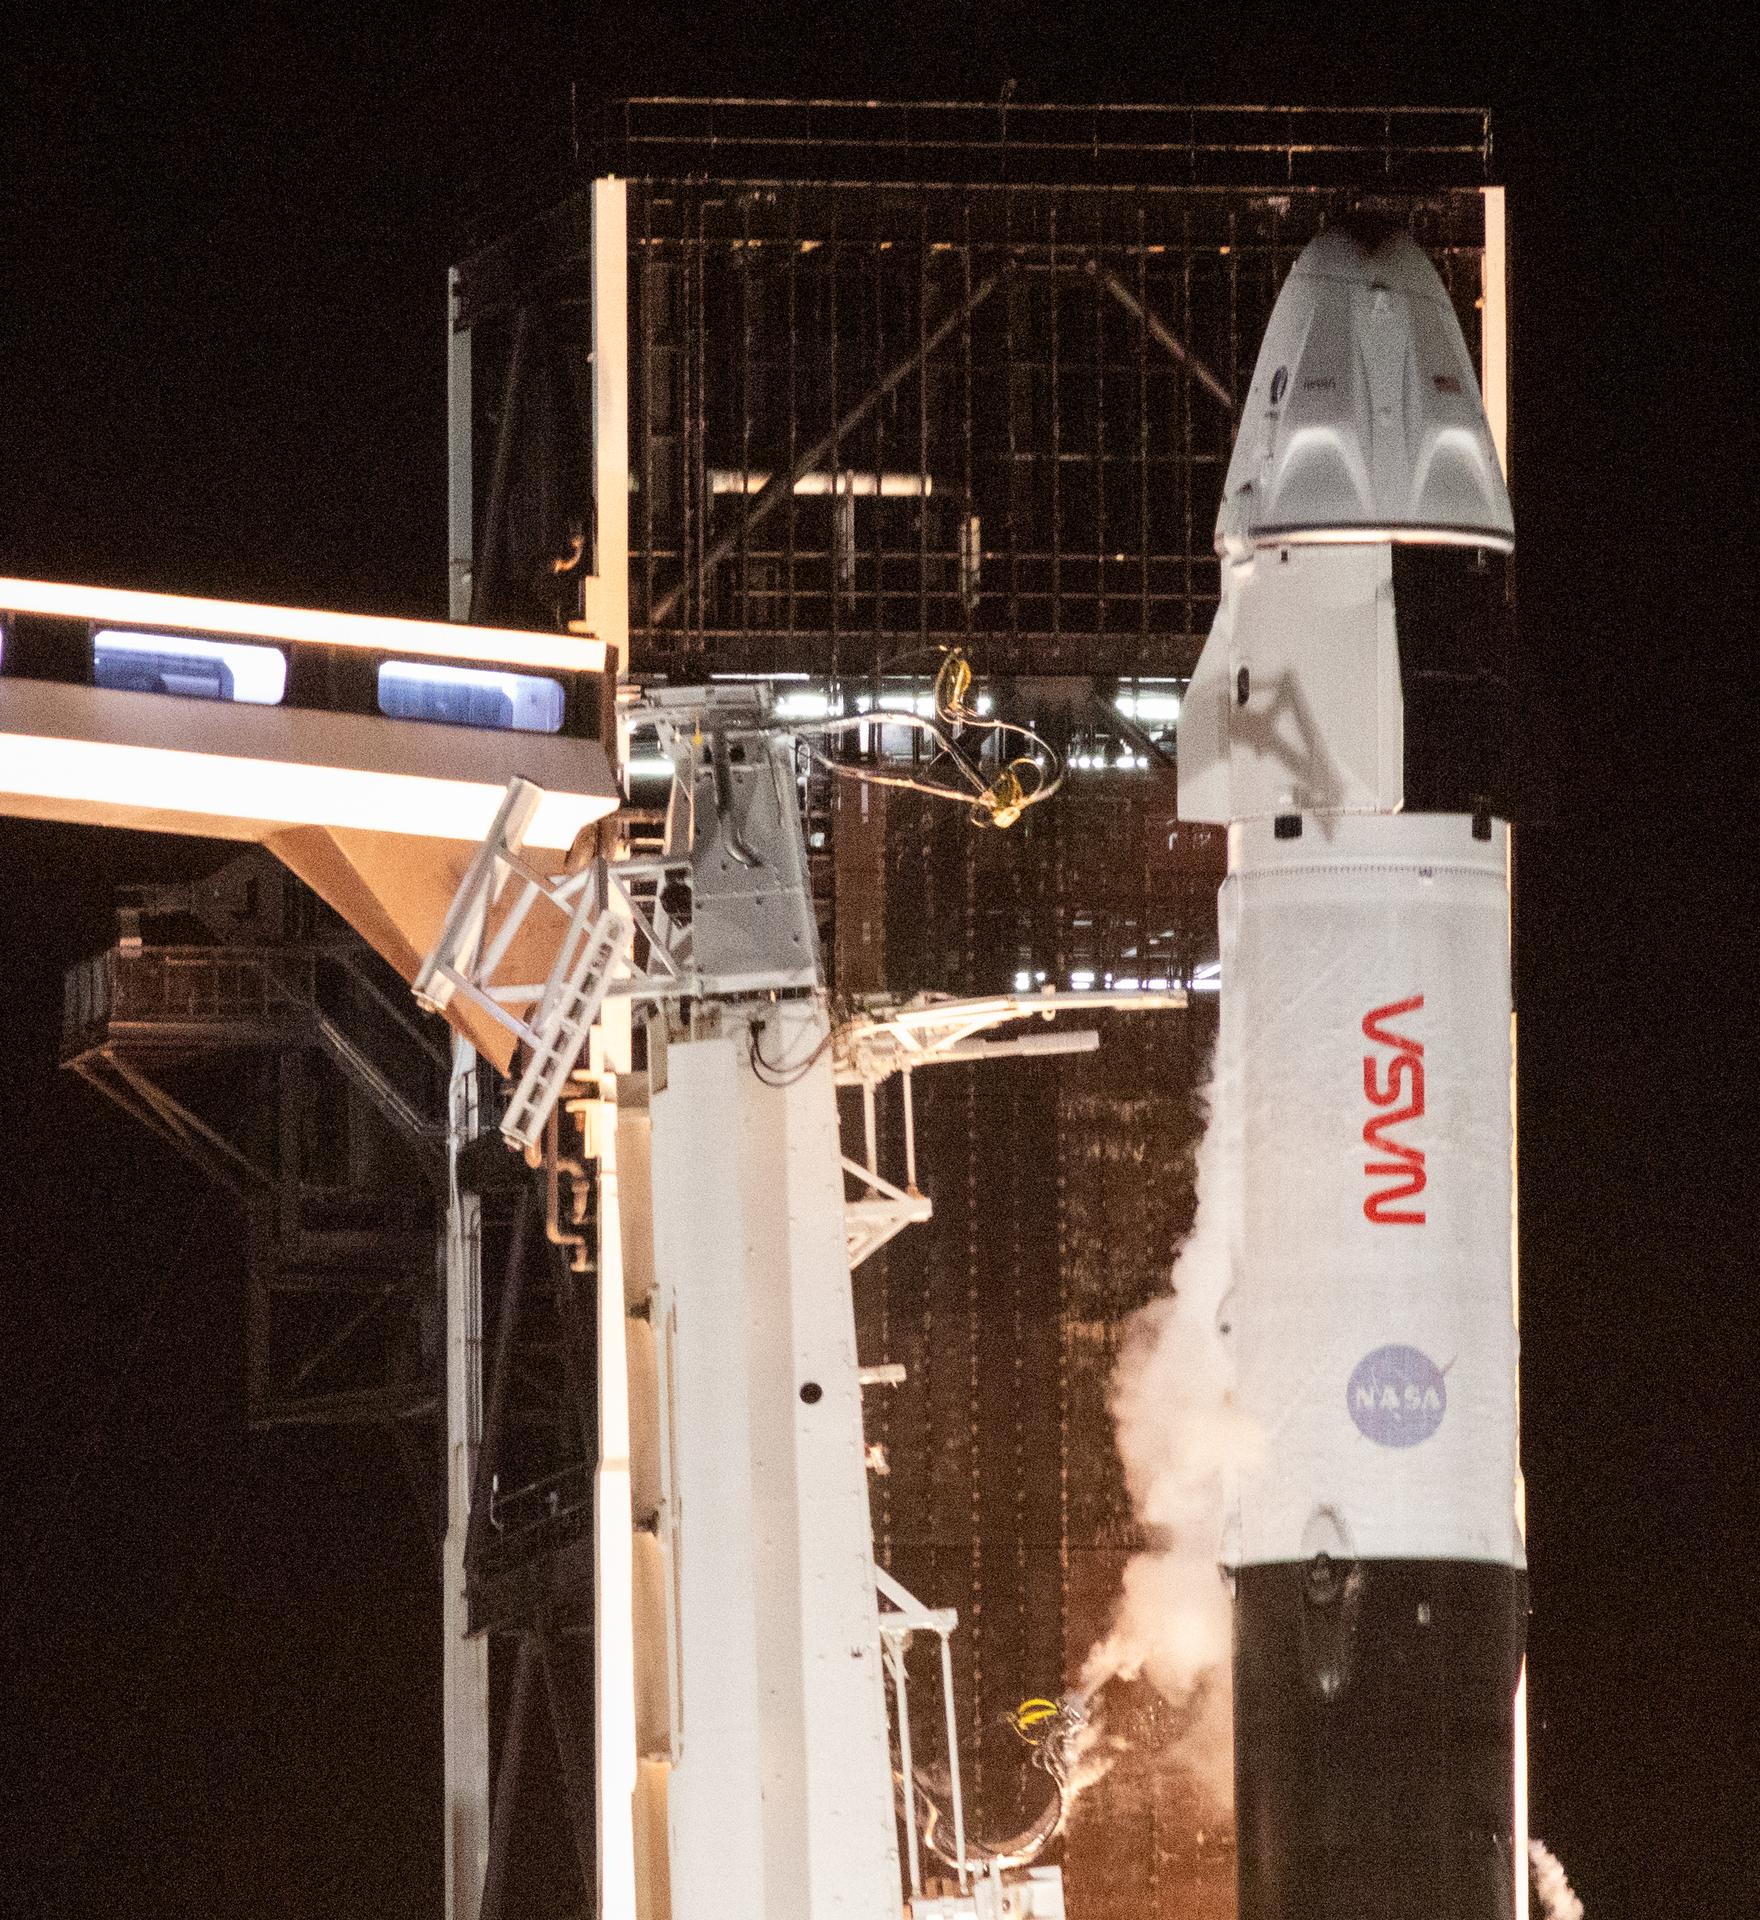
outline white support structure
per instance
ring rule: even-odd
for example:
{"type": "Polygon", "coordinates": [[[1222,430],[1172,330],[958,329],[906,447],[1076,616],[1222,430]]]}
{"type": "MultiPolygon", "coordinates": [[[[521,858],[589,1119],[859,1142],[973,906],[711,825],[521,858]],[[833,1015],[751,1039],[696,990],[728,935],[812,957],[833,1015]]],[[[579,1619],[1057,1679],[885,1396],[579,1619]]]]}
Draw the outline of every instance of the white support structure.
{"type": "Polygon", "coordinates": [[[853,1313],[845,1255],[841,1157],[825,1008],[817,996],[772,1004],[754,1032],[744,1021],[668,1040],[651,1099],[655,1295],[650,1312],[660,1373],[661,1505],[654,1524],[665,1563],[671,1773],[667,1794],[673,1920],[898,1920],[899,1878],[853,1313]],[[808,1064],[771,1074],[760,1060],[808,1064]]]}
{"type": "Polygon", "coordinates": [[[474,573],[473,369],[470,334],[460,326],[460,274],[455,266],[448,277],[447,373],[448,457],[448,604],[451,621],[469,621],[474,573]]]}
{"type": "Polygon", "coordinates": [[[478,850],[446,916],[438,941],[417,976],[413,989],[421,1005],[440,1012],[462,995],[526,1045],[531,1055],[500,1128],[509,1143],[523,1150],[536,1146],[619,970],[645,917],[617,873],[603,859],[577,872],[550,875],[524,858],[523,835],[543,796],[529,782],[511,781],[489,836],[478,850]],[[540,903],[563,917],[560,935],[544,947],[548,970],[544,980],[526,984],[501,982],[498,973],[540,903]]]}
{"type": "Polygon", "coordinates": [[[970,1895],[934,1897],[911,1902],[911,1920],[1065,1920],[1066,1910],[1060,1869],[1054,1868],[1031,1868],[1019,1875],[1006,1878],[994,1869],[974,1882],[970,1895]]]}
{"type": "Polygon", "coordinates": [[[1100,1036],[1093,1030],[1020,1035],[991,1041],[978,1037],[995,1027],[1031,1018],[1049,1021],[1062,1013],[1182,1008],[1188,1003],[1183,988],[1165,991],[1059,990],[958,1000],[928,993],[904,1004],[877,1003],[838,1028],[832,1039],[836,1084],[862,1089],[864,1158],[842,1157],[843,1170],[856,1187],[845,1208],[848,1259],[852,1272],[906,1227],[929,1221],[933,1205],[917,1183],[912,1074],[928,1066],[1090,1052],[1097,1048],[1100,1036]],[[896,1075],[900,1082],[905,1162],[902,1188],[879,1173],[876,1098],[878,1086],[896,1075]]]}
{"type": "Polygon", "coordinates": [[[631,1009],[626,999],[606,1008],[592,1037],[590,1064],[597,1097],[587,1103],[587,1145],[597,1167],[596,1317],[598,1369],[598,1458],[595,1474],[594,1670],[598,1920],[637,1920],[639,1908],[634,1840],[634,1800],[638,1778],[635,1684],[633,1528],[623,1192],[619,1171],[619,1078],[631,1069],[631,1009]]]}
{"type": "Polygon", "coordinates": [[[1060,1014],[1175,1009],[1188,1005],[1184,988],[1167,989],[1047,990],[961,999],[926,993],[907,1002],[875,1004],[840,1031],[837,1047],[837,1076],[839,1085],[877,1084],[894,1073],[934,1064],[1092,1050],[1099,1042],[1093,1033],[1029,1036],[996,1042],[978,1041],[978,1036],[994,1027],[1036,1017],[1048,1022],[1060,1014]]]}
{"type": "Polygon", "coordinates": [[[834,1028],[823,992],[791,737],[759,689],[711,688],[653,692],[625,717],[656,732],[673,779],[660,855],[551,871],[525,854],[522,834],[541,796],[516,780],[457,892],[416,988],[429,1006],[465,999],[533,1050],[501,1131],[516,1146],[535,1144],[572,1074],[600,1176],[598,1568],[599,1920],[899,1920],[898,1813],[903,1812],[917,1914],[984,1920],[1053,1920],[1063,1909],[1056,1870],[1025,1871],[1051,1825],[1024,1852],[967,1854],[951,1681],[952,1610],[925,1609],[873,1564],[861,1393],[903,1369],[858,1367],[850,1272],[895,1234],[933,1212],[917,1181],[911,1078],[919,1067],[1090,1051],[1094,1031],[986,1036],[995,1027],[1065,1014],[1184,1006],[1184,991],[1064,992],[876,1004],[834,1028]],[[932,1811],[912,1770],[903,1646],[919,1630],[939,1636],[952,1806],[932,1811]],[[878,1088],[896,1075],[904,1105],[904,1183],[879,1170],[878,1088]],[[860,1088],[863,1146],[844,1154],[837,1088],[860,1088]],[[954,1864],[957,1896],[924,1893],[923,1848],[954,1864]],[[647,1072],[630,1072],[630,1013],[644,1007],[647,1072]],[[891,1674],[905,1782],[895,1777],[885,1698],[891,1674]],[[586,1075],[575,1068],[595,1019],[602,1023],[586,1075]]]}
{"type": "MultiPolygon", "coordinates": [[[[438,1009],[462,992],[532,1049],[510,1116],[518,1145],[535,1144],[584,1048],[636,924],[590,873],[556,876],[526,863],[535,856],[547,870],[591,815],[543,833],[544,792],[517,777],[506,788],[487,835],[418,983],[418,998],[438,1009]],[[540,900],[565,918],[546,977],[527,992],[484,989],[540,900]],[[510,881],[519,882],[508,911],[487,931],[510,881]]],[[[480,1203],[453,1176],[446,1245],[448,1522],[443,1561],[446,1920],[477,1920],[489,1851],[489,1684],[487,1640],[469,1637],[463,1554],[481,1419],[480,1203]]],[[[596,1681],[598,1690],[599,1912],[610,1920],[636,1920],[628,1809],[636,1762],[630,1689],[628,1412],[623,1380],[623,1313],[613,1105],[604,1104],[591,1140],[601,1169],[598,1324],[600,1352],[596,1681]]],[[[593,185],[592,333],[595,500],[594,574],[583,582],[582,618],[573,636],[522,636],[550,664],[616,670],[628,652],[627,252],[624,183],[600,180],[593,185]]],[[[448,284],[448,594],[452,621],[469,620],[474,562],[472,339],[461,327],[457,269],[448,284]]],[[[461,1040],[454,1046],[450,1156],[477,1133],[475,1052],[461,1040]]],[[[601,1026],[592,1064],[608,1081],[628,1066],[628,1007],[617,1007],[601,1026]]],[[[424,628],[425,651],[435,652],[435,629],[424,628]]]]}
{"type": "Polygon", "coordinates": [[[591,282],[593,449],[595,492],[594,572],[583,579],[581,630],[615,652],[619,661],[627,665],[629,584],[628,547],[629,486],[627,188],[623,180],[608,178],[594,181],[591,190],[591,282]]]}
{"type": "Polygon", "coordinates": [[[927,1223],[933,1216],[933,1201],[919,1191],[902,1189],[881,1177],[876,1168],[844,1155],[842,1161],[843,1172],[857,1184],[857,1193],[845,1201],[846,1259],[852,1272],[909,1225],[927,1223]]]}
{"type": "Polygon", "coordinates": [[[901,1800],[906,1836],[908,1872],[913,1914],[919,1913],[923,1894],[922,1843],[919,1830],[913,1741],[905,1657],[913,1633],[929,1631],[938,1638],[944,1730],[949,1766],[949,1796],[955,1836],[955,1869],[962,1895],[969,1885],[970,1871],[967,1859],[963,1793],[959,1762],[957,1717],[952,1683],[951,1636],[958,1622],[956,1609],[926,1607],[885,1569],[876,1569],[880,1632],[894,1699],[894,1717],[898,1732],[900,1774],[905,1787],[901,1800]]]}
{"type": "Polygon", "coordinates": [[[487,1642],[469,1633],[465,1554],[482,1421],[480,1202],[457,1182],[457,1155],[479,1132],[476,1053],[461,1038],[454,1043],[448,1109],[449,1190],[444,1252],[446,1313],[446,1455],[447,1526],[443,1545],[442,1642],[445,1820],[445,1920],[477,1920],[490,1850],[489,1676],[487,1642]]]}

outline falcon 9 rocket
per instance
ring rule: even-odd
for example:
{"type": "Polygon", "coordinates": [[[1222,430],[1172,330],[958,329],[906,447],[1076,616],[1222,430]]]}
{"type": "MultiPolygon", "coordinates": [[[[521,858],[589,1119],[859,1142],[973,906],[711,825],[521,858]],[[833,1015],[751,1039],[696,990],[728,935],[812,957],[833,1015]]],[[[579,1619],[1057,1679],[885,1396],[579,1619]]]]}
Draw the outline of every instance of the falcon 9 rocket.
{"type": "Polygon", "coordinates": [[[1512,510],[1457,317],[1431,262],[1404,234],[1353,223],[1323,231],[1298,259],[1276,301],[1241,420],[1218,522],[1220,608],[1185,701],[1178,751],[1181,816],[1228,825],[1228,872],[1220,898],[1222,1001],[1217,1115],[1237,1153],[1230,1286],[1220,1317],[1241,1414],[1258,1441],[1232,1487],[1223,1556],[1233,1579],[1239,1920],[1506,1920],[1516,1905],[1515,1704],[1526,1599],[1518,1466],[1512,1209],[1513,1107],[1505,722],[1512,510]]]}

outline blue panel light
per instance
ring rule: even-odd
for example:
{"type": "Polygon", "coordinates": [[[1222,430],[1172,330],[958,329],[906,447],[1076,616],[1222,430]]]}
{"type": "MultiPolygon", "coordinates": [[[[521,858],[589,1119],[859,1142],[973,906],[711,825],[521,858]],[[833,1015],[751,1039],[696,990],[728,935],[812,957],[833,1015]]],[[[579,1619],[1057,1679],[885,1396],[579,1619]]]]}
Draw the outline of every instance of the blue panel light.
{"type": "Polygon", "coordinates": [[[280,704],[286,692],[287,660],[280,648],[189,636],[102,629],[93,635],[93,675],[96,686],[112,690],[143,691],[254,704],[280,704]]]}
{"type": "Polygon", "coordinates": [[[473,727],[545,733],[559,732],[564,719],[565,695],[561,682],[547,677],[499,670],[391,660],[381,665],[378,677],[378,706],[388,717],[426,720],[473,727]]]}

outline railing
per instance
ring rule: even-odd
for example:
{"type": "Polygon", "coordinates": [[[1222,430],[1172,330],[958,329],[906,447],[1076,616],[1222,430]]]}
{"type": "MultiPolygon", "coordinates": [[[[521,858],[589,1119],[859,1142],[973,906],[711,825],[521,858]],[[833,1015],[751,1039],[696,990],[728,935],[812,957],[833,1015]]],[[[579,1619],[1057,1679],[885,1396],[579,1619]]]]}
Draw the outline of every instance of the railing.
{"type": "Polygon", "coordinates": [[[489,1526],[481,1535],[481,1562],[471,1570],[474,1577],[494,1574],[570,1544],[590,1530],[593,1504],[593,1471],[585,1462],[576,1462],[505,1494],[492,1485],[488,1503],[489,1526]]]}
{"type": "Polygon", "coordinates": [[[585,108],[586,88],[563,82],[495,121],[497,142],[473,156],[474,202],[463,211],[475,241],[487,243],[594,173],[663,180],[944,183],[975,186],[1267,188],[1341,184],[1418,191],[1480,186],[1492,179],[1492,117],[1482,108],[1226,105],[1069,105],[1035,102],[889,102],[651,97],[609,103],[596,114],[585,108]],[[510,123],[538,130],[509,149],[504,135],[510,123]]]}
{"type": "Polygon", "coordinates": [[[115,1024],[227,1030],[282,1021],[312,1000],[313,960],[309,951],[172,948],[145,948],[133,954],[114,948],[71,967],[64,980],[63,1047],[69,1053],[115,1024]]]}
{"type": "Polygon", "coordinates": [[[924,1835],[919,1831],[918,1800],[905,1656],[913,1632],[932,1632],[938,1641],[951,1813],[954,1830],[954,1865],[962,1894],[969,1885],[970,1865],[968,1861],[951,1656],[951,1635],[957,1626],[956,1610],[927,1608],[883,1568],[875,1567],[879,1625],[886,1671],[892,1685],[901,1774],[900,1800],[906,1835],[907,1866],[913,1898],[920,1898],[924,1889],[924,1835]]]}
{"type": "Polygon", "coordinates": [[[626,100],[607,109],[598,144],[601,157],[632,177],[756,177],[986,180],[1012,178],[1055,184],[1141,184],[1152,180],[1195,184],[1298,183],[1309,173],[1347,168],[1363,182],[1420,164],[1442,184],[1476,183],[1490,177],[1490,114],[1475,108],[1265,105],[1069,105],[1039,102],[888,102],[651,97],[626,100]]]}

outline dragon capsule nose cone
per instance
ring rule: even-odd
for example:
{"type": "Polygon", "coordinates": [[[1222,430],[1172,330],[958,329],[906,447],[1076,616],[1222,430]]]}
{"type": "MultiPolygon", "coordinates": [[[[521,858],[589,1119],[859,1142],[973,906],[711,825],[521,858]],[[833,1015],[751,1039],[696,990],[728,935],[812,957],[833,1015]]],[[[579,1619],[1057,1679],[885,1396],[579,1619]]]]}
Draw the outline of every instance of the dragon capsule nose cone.
{"type": "Polygon", "coordinates": [[[1406,234],[1363,221],[1328,228],[1305,247],[1279,294],[1256,365],[1228,473],[1216,534],[1219,552],[1298,544],[1386,541],[1513,548],[1514,528],[1509,499],[1458,317],[1439,276],[1423,250],[1406,234]]]}

